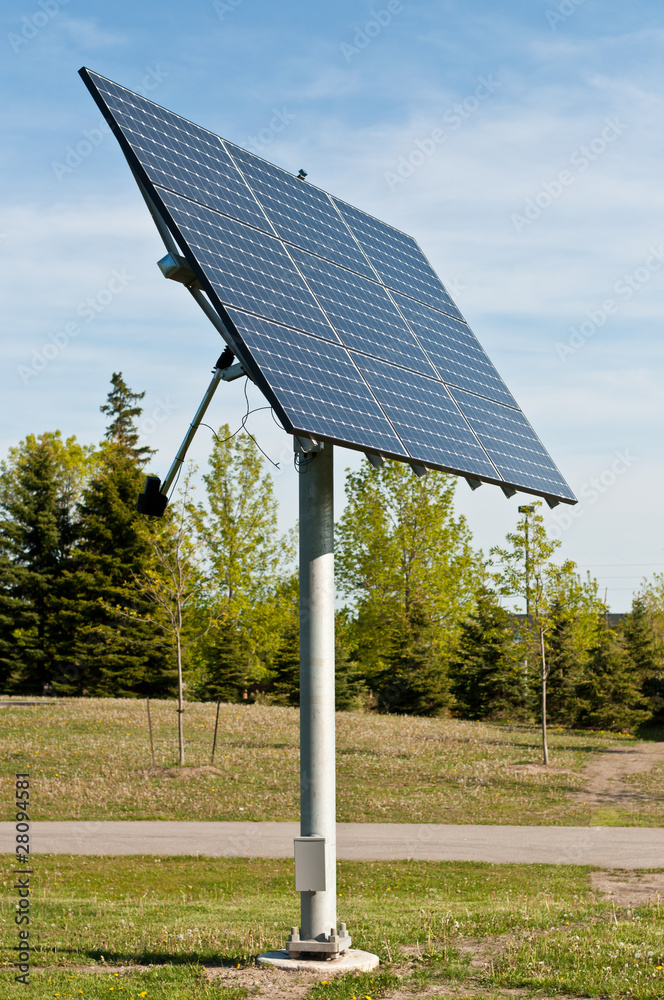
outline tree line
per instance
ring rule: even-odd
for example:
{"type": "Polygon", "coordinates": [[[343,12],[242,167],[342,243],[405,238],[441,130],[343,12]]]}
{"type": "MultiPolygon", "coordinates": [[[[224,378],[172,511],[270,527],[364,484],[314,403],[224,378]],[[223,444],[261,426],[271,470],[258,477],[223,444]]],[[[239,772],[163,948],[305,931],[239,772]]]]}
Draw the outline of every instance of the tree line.
{"type": "MultiPolygon", "coordinates": [[[[222,426],[216,432],[200,499],[187,471],[163,519],[148,519],[134,509],[153,452],[140,442],[137,427],[143,394],[133,392],[116,372],[102,410],[108,420],[104,440],[92,447],[54,431],[26,437],[0,464],[0,683],[5,693],[107,696],[173,696],[297,705],[299,696],[298,585],[294,568],[295,538],[279,531],[273,481],[251,437],[222,426]]],[[[336,569],[340,603],[336,624],[337,708],[542,723],[546,753],[546,724],[617,730],[661,719],[664,712],[664,576],[644,584],[620,625],[614,626],[594,580],[581,577],[573,562],[554,563],[556,542],[548,538],[538,502],[522,508],[514,531],[487,555],[474,548],[468,524],[454,512],[455,477],[433,472],[417,479],[403,463],[388,462],[379,470],[368,465],[346,476],[346,505],[337,525],[336,569]],[[518,616],[505,609],[505,599],[521,598],[529,612],[518,616]]]]}

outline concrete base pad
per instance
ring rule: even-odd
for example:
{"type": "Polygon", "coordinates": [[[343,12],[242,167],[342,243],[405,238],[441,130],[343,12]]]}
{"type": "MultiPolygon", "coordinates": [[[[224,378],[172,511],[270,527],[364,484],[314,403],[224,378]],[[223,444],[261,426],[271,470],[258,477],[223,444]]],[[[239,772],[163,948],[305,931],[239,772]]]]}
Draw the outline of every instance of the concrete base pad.
{"type": "Polygon", "coordinates": [[[303,959],[291,959],[285,950],[274,951],[265,953],[259,956],[257,960],[259,964],[295,971],[305,971],[318,973],[324,977],[351,972],[367,972],[376,969],[379,965],[379,958],[374,954],[359,950],[350,949],[339,958],[327,960],[303,959]]]}

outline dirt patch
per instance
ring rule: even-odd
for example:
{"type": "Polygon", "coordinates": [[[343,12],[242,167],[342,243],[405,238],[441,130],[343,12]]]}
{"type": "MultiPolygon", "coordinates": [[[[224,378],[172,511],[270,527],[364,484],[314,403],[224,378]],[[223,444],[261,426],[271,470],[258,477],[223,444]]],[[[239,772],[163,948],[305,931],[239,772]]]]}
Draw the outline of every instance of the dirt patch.
{"type": "Polygon", "coordinates": [[[642,875],[635,872],[617,871],[603,872],[592,872],[590,877],[593,890],[622,908],[628,908],[652,904],[658,905],[664,902],[664,873],[647,873],[642,875]]]}
{"type": "Polygon", "coordinates": [[[623,779],[631,775],[647,772],[664,761],[664,743],[649,742],[626,747],[616,747],[605,751],[600,754],[587,765],[584,774],[585,782],[584,787],[574,795],[585,804],[598,807],[628,808],[635,804],[651,801],[652,797],[627,784],[623,779]]]}
{"type": "Polygon", "coordinates": [[[197,779],[205,775],[219,775],[227,778],[226,772],[210,765],[198,766],[188,766],[174,766],[170,767],[164,766],[159,766],[144,768],[137,771],[140,776],[150,778],[161,777],[183,779],[188,780],[197,779]]]}
{"type": "MultiPolygon", "coordinates": [[[[472,970],[483,971],[490,967],[509,945],[516,940],[513,935],[495,935],[482,938],[463,938],[454,942],[453,947],[460,955],[469,957],[469,965],[472,970]]],[[[400,950],[403,955],[419,958],[424,954],[420,946],[402,946],[400,950]]],[[[407,971],[413,971],[410,967],[407,971]]]]}
{"type": "Polygon", "coordinates": [[[548,765],[532,763],[514,765],[509,769],[516,773],[530,775],[538,775],[565,774],[574,773],[571,769],[563,767],[553,762],[548,765]]]}
{"type": "Polygon", "coordinates": [[[290,971],[273,968],[264,968],[257,965],[240,968],[206,968],[203,974],[206,980],[228,988],[241,987],[248,989],[253,996],[273,1000],[302,1000],[313,984],[321,981],[321,974],[302,971],[290,971]]]}

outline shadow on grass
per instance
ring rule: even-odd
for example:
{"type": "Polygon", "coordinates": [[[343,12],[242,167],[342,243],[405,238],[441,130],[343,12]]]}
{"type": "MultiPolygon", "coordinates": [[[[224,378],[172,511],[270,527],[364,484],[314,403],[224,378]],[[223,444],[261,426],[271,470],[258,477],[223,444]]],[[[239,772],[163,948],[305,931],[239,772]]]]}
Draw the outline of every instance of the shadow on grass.
{"type": "Polygon", "coordinates": [[[637,728],[636,733],[638,739],[650,742],[664,742],[664,723],[660,724],[645,723],[637,728]]]}
{"type": "Polygon", "coordinates": [[[59,948],[56,955],[55,949],[41,949],[39,956],[39,960],[48,963],[49,958],[67,962],[67,966],[79,966],[88,962],[98,964],[101,969],[119,965],[127,967],[138,966],[168,967],[203,966],[207,968],[235,968],[254,963],[244,954],[220,956],[212,953],[186,952],[174,953],[148,950],[138,953],[134,952],[130,953],[105,949],[75,949],[59,948]]]}

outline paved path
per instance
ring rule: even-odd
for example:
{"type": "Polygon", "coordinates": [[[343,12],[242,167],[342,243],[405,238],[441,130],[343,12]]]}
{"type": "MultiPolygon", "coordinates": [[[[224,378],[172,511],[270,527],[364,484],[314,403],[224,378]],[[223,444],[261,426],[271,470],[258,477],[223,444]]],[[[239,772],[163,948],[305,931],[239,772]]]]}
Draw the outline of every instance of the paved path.
{"type": "MultiPolygon", "coordinates": [[[[409,859],[438,861],[445,860],[528,863],[587,864],[610,868],[664,868],[664,828],[493,826],[415,824],[359,824],[339,823],[338,828],[338,857],[342,859],[371,860],[409,859]]],[[[61,853],[103,855],[128,855],[133,854],[259,857],[293,857],[293,838],[299,834],[298,823],[129,821],[114,822],[36,822],[31,825],[31,849],[33,853],[61,853]]],[[[14,824],[0,822],[0,852],[12,852],[14,847],[14,824]]]]}

